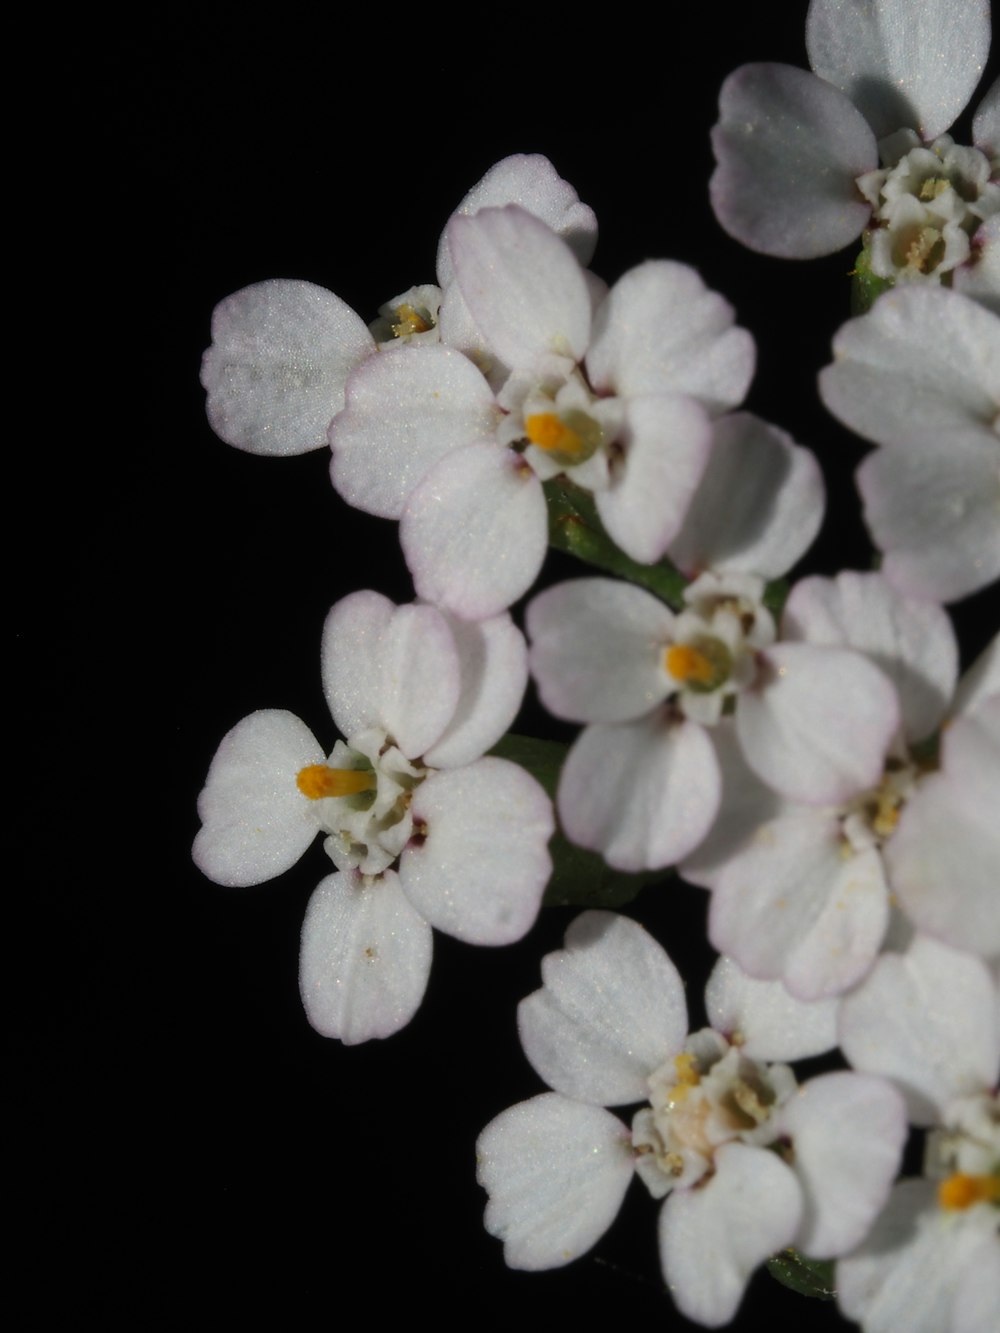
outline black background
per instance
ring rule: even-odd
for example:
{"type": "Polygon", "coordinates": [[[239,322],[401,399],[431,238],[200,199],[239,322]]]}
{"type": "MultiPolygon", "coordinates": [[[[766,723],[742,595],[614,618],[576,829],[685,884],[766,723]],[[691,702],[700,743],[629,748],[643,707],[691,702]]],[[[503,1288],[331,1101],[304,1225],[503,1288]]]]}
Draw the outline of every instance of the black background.
{"type": "MultiPolygon", "coordinates": [[[[99,108],[78,160],[96,248],[79,256],[93,320],[76,323],[80,347],[101,336],[99,363],[69,415],[68,486],[39,452],[44,496],[56,486],[63,573],[18,603],[15,646],[30,689],[27,848],[11,942],[17,988],[15,1035],[19,1254],[40,1326],[57,1310],[113,1328],[219,1321],[277,1326],[361,1320],[373,1327],[428,1319],[446,1327],[507,1328],[512,1320],[654,1318],[659,1328],[688,1328],[662,1291],[655,1242],[656,1205],[634,1184],[616,1226],[591,1255],[559,1273],[513,1274],[480,1224],[484,1197],[474,1181],[474,1138],[495,1113],[542,1088],[517,1046],[514,1013],[573,914],[550,910],[524,942],[504,950],[473,949],[438,935],[428,995],[413,1023],[395,1038],[350,1049],[319,1037],[306,1024],[297,995],[298,931],[309,894],[329,867],[318,842],[293,872],[257,889],[227,892],[203,879],[189,862],[197,794],[220,736],[256,707],[290,708],[328,745],[334,737],[319,685],[319,635],[329,605],[355,588],[375,587],[401,602],[413,596],[392,525],[351,511],[330,488],[325,451],[286,461],[250,457],[220,443],[207,426],[197,372],[215,302],[264,277],[305,278],[334,290],[369,320],[384,300],[433,274],[437,238],[450,211],[492,163],[512,152],[544,152],[597,213],[601,233],[593,268],[609,281],[648,257],[693,263],[758,338],[758,371],[747,405],[817,451],[829,483],[828,521],[803,569],[827,574],[871,560],[850,476],[867,449],[822,412],[813,386],[847,306],[851,251],[803,266],[752,256],[723,234],[708,207],[709,133],[721,79],[741,61],[772,58],[804,66],[803,4],[667,8],[652,27],[626,8],[588,30],[574,11],[540,22],[535,12],[353,13],[354,35],[337,20],[217,8],[209,18],[155,12],[137,29],[104,35],[84,100],[99,108]],[[82,452],[71,438],[83,419],[90,445],[82,452]]],[[[686,977],[694,1020],[712,954],[704,940],[706,895],[681,883],[647,889],[630,911],[659,936],[686,977]]],[[[790,1294],[758,1274],[735,1326],[843,1328],[835,1309],[790,1294]]],[[[987,637],[983,596],[956,607],[967,658],[987,637]]],[[[549,725],[529,700],[520,729],[539,733],[549,725]]],[[[573,571],[553,559],[544,579],[573,571]]]]}

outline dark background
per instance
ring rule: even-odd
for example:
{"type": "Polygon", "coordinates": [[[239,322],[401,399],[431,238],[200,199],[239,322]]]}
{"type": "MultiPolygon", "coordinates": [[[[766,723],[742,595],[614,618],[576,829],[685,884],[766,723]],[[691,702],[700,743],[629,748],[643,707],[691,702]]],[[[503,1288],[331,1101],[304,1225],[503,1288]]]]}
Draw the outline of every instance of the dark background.
{"type": "MultiPolygon", "coordinates": [[[[516,1042],[515,1003],[539,984],[539,958],[559,943],[571,912],[547,911],[527,940],[506,950],[473,949],[437,934],[429,992],[412,1025],[390,1040],[348,1050],[310,1030],[297,997],[298,932],[308,897],[329,866],[318,842],[293,872],[257,889],[227,892],[203,879],[189,862],[197,794],[220,737],[256,707],[290,708],[329,746],[334,738],[318,680],[320,627],[332,602],[358,587],[375,587],[401,602],[413,596],[392,525],[351,511],[329,487],[326,451],[287,461],[256,458],[226,447],[207,428],[197,373],[215,302],[264,277],[301,277],[333,289],[369,320],[383,301],[433,274],[437,239],[450,211],[492,163],[514,151],[544,152],[597,213],[601,233],[593,268],[609,281],[648,257],[693,263],[758,338],[759,366],[747,405],[817,451],[829,481],[829,516],[805,572],[867,566],[871,558],[850,476],[866,449],[822,412],[813,384],[847,311],[851,252],[802,266],[749,255],[721,232],[708,207],[709,133],[721,79],[743,60],[778,59],[804,66],[803,3],[782,4],[763,25],[736,3],[667,9],[652,29],[625,9],[588,32],[570,12],[542,31],[533,12],[476,13],[449,22],[373,11],[353,39],[331,21],[218,7],[211,17],[158,14],[101,42],[97,126],[84,151],[85,197],[102,244],[95,294],[113,335],[81,410],[105,444],[75,464],[63,498],[73,539],[63,579],[18,610],[17,659],[45,702],[30,718],[32,792],[13,952],[21,989],[15,1043],[21,1266],[42,1327],[58,1307],[74,1319],[131,1328],[217,1321],[278,1326],[360,1319],[371,1327],[428,1319],[446,1327],[507,1328],[513,1319],[655,1318],[658,1328],[688,1328],[661,1289],[653,1201],[635,1183],[616,1226],[590,1256],[555,1274],[512,1274],[480,1222],[485,1197],[474,1182],[474,1138],[499,1110],[542,1089],[516,1042]]],[[[712,955],[704,939],[706,896],[683,883],[650,887],[629,911],[656,932],[686,977],[694,1021],[712,955]]],[[[835,1309],[790,1294],[758,1274],[735,1326],[843,1328],[835,1309]]],[[[955,609],[969,655],[986,640],[983,597],[955,609]]],[[[539,733],[548,725],[529,701],[520,729],[539,733]]],[[[553,560],[546,581],[571,568],[553,560]]]]}

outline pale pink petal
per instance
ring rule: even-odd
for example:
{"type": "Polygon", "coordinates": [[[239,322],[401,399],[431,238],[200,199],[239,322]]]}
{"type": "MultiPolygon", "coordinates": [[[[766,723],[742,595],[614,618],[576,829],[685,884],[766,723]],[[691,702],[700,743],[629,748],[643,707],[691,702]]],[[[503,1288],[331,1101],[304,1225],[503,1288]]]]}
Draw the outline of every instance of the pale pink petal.
{"type": "Polygon", "coordinates": [[[993,160],[1000,159],[1000,76],[993,81],[980,103],[973,118],[973,144],[993,160]]]}
{"type": "Polygon", "coordinates": [[[988,585],[1000,575],[1000,524],[996,521],[1000,498],[1000,448],[995,438],[985,431],[980,434],[949,432],[946,449],[890,447],[877,450],[862,462],[856,476],[864,507],[864,516],[875,544],[884,552],[882,572],[888,580],[909,596],[942,602],[957,600],[988,585]]]}
{"type": "Polygon", "coordinates": [[[327,876],[311,896],[302,928],[300,963],[300,991],[309,1022],[321,1035],[337,1038],[350,1045],[391,1035],[407,1025],[422,1001],[430,971],[432,954],[432,929],[408,902],[392,870],[373,880],[354,871],[327,876]]]}
{"type": "Polygon", "coordinates": [[[891,1078],[906,1098],[910,1120],[919,1126],[938,1122],[950,1100],[975,1095],[996,1084],[1000,1059],[1000,1022],[995,985],[985,964],[974,956],[954,950],[927,937],[916,936],[905,954],[884,954],[861,985],[841,1002],[840,1044],[848,1061],[857,1069],[891,1078]]]}
{"type": "Polygon", "coordinates": [[[415,830],[421,831],[403,852],[399,872],[404,891],[418,911],[438,929],[472,944],[501,945],[521,938],[533,924],[552,869],[547,844],[555,828],[551,802],[541,787],[522,767],[498,758],[486,757],[462,768],[432,773],[415,792],[411,808],[415,830]]]}
{"type": "Polygon", "coordinates": [[[951,453],[951,435],[978,427],[991,430],[1000,405],[1000,318],[973,301],[940,286],[910,284],[884,294],[867,314],[844,323],[833,340],[834,362],[819,374],[820,395],[829,411],[858,434],[878,444],[903,446],[912,451],[917,443],[928,443],[943,452],[951,453]]]}
{"type": "Polygon", "coordinates": [[[438,740],[453,717],[459,699],[461,687],[459,658],[448,622],[440,611],[431,606],[411,605],[397,608],[381,636],[375,668],[379,673],[380,717],[382,726],[406,757],[418,758],[438,740]]]}
{"type": "Polygon", "coordinates": [[[655,869],[675,863],[695,848],[710,827],[718,807],[720,782],[715,752],[704,729],[688,721],[676,722],[660,712],[634,723],[588,726],[571,748],[562,770],[558,792],[558,810],[563,829],[572,841],[601,853],[614,868],[629,871],[655,869]]]}
{"type": "Polygon", "coordinates": [[[330,421],[344,406],[344,385],[351,372],[375,351],[374,339],[358,315],[334,294],[306,281],[270,280],[245,288],[219,303],[212,316],[212,344],[203,357],[200,380],[208,393],[207,413],[213,429],[225,442],[255,454],[293,455],[324,447],[330,421]]]}
{"type": "Polygon", "coordinates": [[[541,484],[534,472],[509,450],[485,445],[471,445],[450,454],[427,475],[409,499],[400,526],[401,545],[419,595],[466,619],[484,619],[503,611],[531,587],[541,568],[547,547],[547,510],[541,484]]]}
{"type": "Polygon", "coordinates": [[[482,210],[473,217],[452,216],[447,233],[458,284],[472,317],[485,336],[488,346],[513,368],[531,368],[551,352],[581,361],[587,348],[591,323],[591,299],[580,263],[565,242],[540,220],[513,204],[503,208],[482,210]]]}
{"type": "Polygon", "coordinates": [[[818,1260],[847,1253],[862,1240],[887,1199],[899,1165],[908,1130],[904,1103],[898,1092],[883,1079],[839,1070],[810,1080],[779,1111],[775,1129],[792,1140],[793,1167],[804,1192],[804,1215],[794,1244],[800,1251],[818,1260]]]}
{"type": "Polygon", "coordinates": [[[753,979],[730,957],[720,957],[710,975],[705,994],[706,1009],[710,1025],[731,1040],[738,1035],[742,1053],[751,1059],[788,1062],[824,1053],[837,1045],[836,1021],[839,1002],[835,997],[806,1003],[792,996],[780,981],[753,979]]]}
{"type": "Polygon", "coordinates": [[[792,1243],[802,1211],[801,1190],[791,1169],[768,1150],[733,1142],[725,1144],[715,1153],[716,1172],[702,1187],[674,1191],[661,1209],[659,1229],[661,1264],[674,1301],[681,1313],[707,1327],[719,1327],[729,1322],[736,1313],[751,1273],[772,1254],[792,1243]]]}
{"type": "Polygon", "coordinates": [[[802,807],[761,828],[743,853],[733,858],[717,878],[710,907],[709,936],[715,948],[731,956],[754,977],[780,979],[800,1000],[816,1000],[842,992],[863,977],[872,964],[887,929],[889,912],[888,895],[879,854],[872,849],[845,857],[836,813],[802,807]]]}
{"type": "Polygon", "coordinates": [[[255,885],[280,875],[298,861],[318,832],[318,825],[311,816],[309,800],[298,791],[296,777],[303,767],[324,762],[327,757],[310,731],[298,718],[285,710],[261,710],[243,719],[224,736],[210,767],[205,786],[198,799],[198,812],[203,825],[194,842],[193,859],[200,870],[215,882],[231,887],[255,885]]]}
{"type": "Polygon", "coordinates": [[[881,671],[859,654],[847,650],[794,643],[780,643],[761,655],[762,668],[754,687],[740,696],[736,717],[737,730],[749,764],[765,782],[790,799],[817,804],[840,802],[875,784],[881,776],[886,750],[899,724],[899,709],[894,688],[881,671]]]}
{"type": "Polygon", "coordinates": [[[528,677],[527,647],[523,636],[506,613],[478,622],[466,621],[442,612],[447,620],[459,661],[461,691],[450,721],[441,737],[424,754],[425,762],[435,768],[454,768],[469,763],[490,749],[510,727],[521,705],[528,677]]]}
{"type": "Polygon", "coordinates": [[[381,708],[382,695],[380,649],[383,637],[397,608],[388,598],[375,591],[363,590],[344,597],[331,608],[324,625],[321,653],[323,686],[326,699],[335,723],[342,736],[351,738],[365,731],[382,725],[381,708]]]}
{"type": "Polygon", "coordinates": [[[972,665],[963,675],[959,682],[953,702],[952,713],[954,717],[976,712],[988,698],[995,694],[1000,694],[1000,632],[994,637],[972,665]]]}
{"type": "Polygon", "coordinates": [[[371,358],[348,382],[346,408],[331,425],[329,436],[332,449],[331,476],[335,488],[349,504],[381,517],[399,518],[408,497],[437,461],[458,447],[492,437],[500,416],[491,389],[478,369],[458,351],[440,345],[405,348],[403,355],[381,355],[371,358]]]}
{"type": "Polygon", "coordinates": [[[748,572],[771,580],[786,572],[810,546],[822,522],[825,504],[822,474],[811,452],[796,445],[784,431],[746,412],[725,414],[714,423],[713,442],[708,464],[682,527],[668,548],[672,562],[692,577],[705,570],[748,572]]]}
{"type": "Polygon", "coordinates": [[[806,41],[810,64],[816,73],[847,95],[863,113],[879,139],[903,127],[915,128],[924,140],[931,140],[946,131],[966,106],[982,74],[990,45],[989,3],[979,0],[956,6],[952,0],[907,0],[903,7],[891,0],[844,4],[838,0],[812,0],[806,19],[806,41]]]}
{"type": "Polygon", "coordinates": [[[996,315],[1000,315],[1000,214],[993,214],[975,232],[972,241],[972,252],[970,260],[953,270],[953,289],[987,308],[996,315]]]}
{"type": "Polygon", "coordinates": [[[720,120],[712,131],[712,145],[718,165],[710,181],[710,197],[716,216],[726,232],[752,249],[783,258],[811,258],[835,252],[859,236],[870,215],[870,207],[860,196],[854,181],[878,165],[876,140],[865,120],[845,95],[814,75],[784,64],[755,64],[742,66],[727,78],[720,92],[720,120]]]}
{"type": "Polygon", "coordinates": [[[647,564],[660,559],[685,518],[709,458],[712,442],[712,428],[704,409],[692,398],[663,395],[632,397],[623,403],[623,427],[617,441],[624,455],[613,467],[610,487],[595,494],[597,510],[611,539],[632,559],[647,564]]]}
{"type": "Polygon", "coordinates": [[[586,359],[587,373],[595,390],[624,397],[651,394],[685,394],[696,398],[714,415],[741,403],[753,376],[756,352],[751,334],[735,325],[734,309],[724,298],[707,288],[694,268],[671,261],[649,261],[629,271],[615,284],[595,313],[594,329],[586,359]]]}
{"type": "Polygon", "coordinates": [[[623,721],[641,717],[657,706],[672,689],[662,658],[674,624],[674,614],[653,595],[633,585],[604,578],[583,578],[555,585],[534,597],[527,607],[526,624],[531,645],[529,661],[543,703],[555,716],[578,721],[623,721]]]}
{"type": "Polygon", "coordinates": [[[907,599],[880,575],[842,572],[833,579],[815,577],[804,579],[792,589],[783,614],[783,636],[819,645],[833,645],[857,649],[877,664],[894,683],[899,697],[906,737],[912,742],[925,738],[939,726],[955,690],[958,672],[958,648],[949,617],[937,604],[907,599]]]}
{"type": "Polygon", "coordinates": [[[621,915],[593,910],[577,917],[566,932],[565,948],[542,959],[543,987],[522,1001],[518,1009],[518,1027],[524,1051],[535,1070],[554,1089],[578,1100],[610,1107],[648,1099],[648,1076],[680,1050],[687,1035],[687,1016],[683,984],[667,954],[641,926],[621,915]]]}
{"type": "Polygon", "coordinates": [[[1000,808],[1000,696],[995,696],[973,713],[955,720],[942,735],[941,771],[926,777],[904,808],[898,825],[885,850],[888,875],[901,907],[920,929],[950,944],[988,958],[1000,958],[1000,826],[996,815],[1000,808]]]}
{"type": "Polygon", "coordinates": [[[611,1112],[549,1093],[511,1107],[486,1126],[476,1143],[477,1179],[490,1195],[484,1219],[486,1231],[504,1242],[504,1255],[509,1268],[539,1270],[564,1266],[590,1249],[611,1225],[617,1215],[634,1170],[628,1129],[611,1112]]]}
{"type": "MultiPolygon", "coordinates": [[[[549,160],[540,154],[514,154],[496,163],[468,193],[455,210],[456,215],[472,216],[484,208],[515,204],[542,221],[565,240],[582,264],[586,265],[593,254],[597,237],[597,221],[592,209],[581,202],[574,188],[560,177],[549,160]]],[[[438,283],[443,288],[452,280],[453,268],[448,243],[448,234],[446,230],[440,238],[437,260],[438,283]]]]}

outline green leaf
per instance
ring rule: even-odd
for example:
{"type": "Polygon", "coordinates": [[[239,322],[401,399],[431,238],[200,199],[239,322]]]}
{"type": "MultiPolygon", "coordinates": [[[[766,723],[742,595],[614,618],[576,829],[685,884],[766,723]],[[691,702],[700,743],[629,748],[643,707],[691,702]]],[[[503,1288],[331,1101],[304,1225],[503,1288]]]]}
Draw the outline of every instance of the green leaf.
{"type": "MultiPolygon", "coordinates": [[[[544,896],[544,905],[614,909],[631,902],[646,884],[665,878],[668,872],[659,871],[630,874],[610,868],[600,855],[572,843],[558,830],[548,845],[553,862],[553,872],[544,896]]],[[[554,799],[560,770],[569,748],[567,744],[508,734],[489,753],[517,763],[538,780],[550,797],[554,799]]]]}
{"type": "Polygon", "coordinates": [[[832,1261],[820,1261],[807,1258],[792,1248],[787,1248],[767,1261],[767,1267],[772,1276],[785,1286],[803,1295],[822,1300],[833,1300],[836,1295],[834,1280],[834,1265],[832,1261]]]}
{"type": "Polygon", "coordinates": [[[591,495],[561,475],[545,483],[543,487],[548,505],[550,545],[648,590],[676,611],[683,608],[683,593],[688,581],[666,558],[652,565],[644,565],[626,556],[609,538],[602,525],[591,495]]]}
{"type": "Polygon", "coordinates": [[[891,279],[880,278],[872,272],[870,261],[869,233],[865,233],[863,249],[858,256],[851,274],[852,281],[851,292],[851,314],[857,316],[867,313],[874,304],[878,297],[894,285],[891,279]]]}

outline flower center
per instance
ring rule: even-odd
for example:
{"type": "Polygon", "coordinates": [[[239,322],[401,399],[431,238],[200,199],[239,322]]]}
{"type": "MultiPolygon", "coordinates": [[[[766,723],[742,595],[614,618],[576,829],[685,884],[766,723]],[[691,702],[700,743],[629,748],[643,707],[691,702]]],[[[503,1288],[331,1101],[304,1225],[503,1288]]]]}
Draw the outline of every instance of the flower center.
{"type": "Polygon", "coordinates": [[[393,334],[397,339],[414,334],[426,332],[434,326],[435,321],[430,312],[420,307],[404,302],[394,309],[395,319],[391,326],[393,334]]]}
{"type": "Polygon", "coordinates": [[[300,792],[310,800],[318,800],[346,796],[374,790],[378,784],[374,771],[363,769],[341,769],[322,764],[315,764],[302,769],[297,775],[296,784],[300,792]]]}
{"type": "Polygon", "coordinates": [[[982,1174],[976,1175],[957,1172],[940,1182],[938,1189],[938,1200],[941,1207],[951,1210],[963,1210],[982,1202],[994,1204],[1000,1203],[1000,1175],[992,1174],[982,1174]]]}
{"type": "Polygon", "coordinates": [[[676,681],[697,693],[707,693],[713,691],[728,680],[732,667],[732,656],[728,647],[723,641],[712,636],[701,636],[690,642],[673,644],[666,649],[664,661],[667,672],[676,681]]]}
{"type": "Polygon", "coordinates": [[[600,423],[579,408],[571,408],[561,413],[549,412],[532,414],[525,418],[525,432],[530,442],[546,452],[560,466],[571,466],[587,461],[604,443],[604,433],[600,423]]]}

